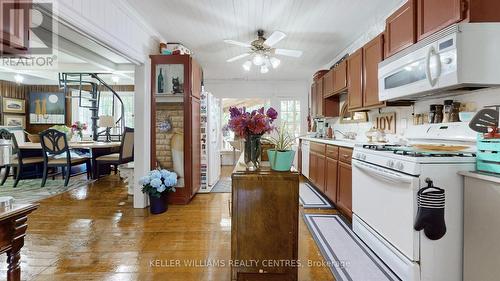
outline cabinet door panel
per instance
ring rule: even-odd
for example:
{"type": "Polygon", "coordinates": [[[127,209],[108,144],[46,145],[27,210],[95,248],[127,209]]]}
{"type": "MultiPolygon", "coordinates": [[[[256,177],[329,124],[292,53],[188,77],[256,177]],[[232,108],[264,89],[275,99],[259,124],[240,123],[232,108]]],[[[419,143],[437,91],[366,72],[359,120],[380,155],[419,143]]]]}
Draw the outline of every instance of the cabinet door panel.
{"type": "Polygon", "coordinates": [[[338,162],[338,197],[337,204],[343,213],[350,218],[352,217],[352,170],[351,165],[340,162],[338,162]]]}
{"type": "Polygon", "coordinates": [[[338,92],[347,87],[347,63],[345,60],[339,64],[334,70],[335,70],[333,74],[333,92],[338,92]]]}
{"type": "Polygon", "coordinates": [[[368,43],[363,47],[363,76],[364,80],[363,87],[363,108],[372,107],[382,106],[385,104],[379,101],[378,92],[378,65],[383,59],[383,35],[381,34],[368,43]]]}
{"type": "Polygon", "coordinates": [[[420,40],[435,32],[440,30],[463,19],[461,8],[461,4],[462,0],[417,0],[417,24],[418,40],[420,40]]]}
{"type": "Polygon", "coordinates": [[[327,97],[333,94],[334,90],[334,69],[332,69],[326,73],[323,78],[323,89],[324,97],[327,97]]]}
{"type": "Polygon", "coordinates": [[[338,166],[338,161],[334,159],[330,158],[327,158],[326,163],[326,182],[325,193],[328,198],[333,202],[337,202],[337,190],[338,174],[338,170],[337,164],[338,166]]]}
{"type": "Polygon", "coordinates": [[[316,83],[313,83],[311,86],[311,94],[310,92],[311,102],[310,106],[311,112],[311,116],[314,117],[317,115],[317,105],[316,107],[317,102],[316,87],[316,83]]]}
{"type": "Polygon", "coordinates": [[[385,48],[385,57],[390,56],[410,46],[416,42],[416,0],[408,0],[403,6],[386,19],[385,42],[384,46],[385,48]]]}
{"type": "Polygon", "coordinates": [[[316,92],[316,98],[317,102],[316,106],[317,116],[323,116],[323,103],[324,105],[323,99],[324,95],[323,94],[323,77],[317,81],[316,92]]]}
{"type": "Polygon", "coordinates": [[[363,78],[362,80],[363,72],[363,53],[361,48],[348,57],[347,61],[348,79],[348,107],[349,111],[363,107],[362,101],[363,103],[362,93],[363,95],[363,78]]]}
{"type": "Polygon", "coordinates": [[[314,185],[316,181],[317,163],[316,158],[316,154],[312,152],[310,152],[310,156],[309,163],[310,166],[309,171],[309,179],[314,185]]]}
{"type": "Polygon", "coordinates": [[[326,161],[326,157],[323,155],[319,156],[317,156],[317,168],[316,175],[317,181],[316,185],[324,194],[325,192],[325,177],[326,161]]]}

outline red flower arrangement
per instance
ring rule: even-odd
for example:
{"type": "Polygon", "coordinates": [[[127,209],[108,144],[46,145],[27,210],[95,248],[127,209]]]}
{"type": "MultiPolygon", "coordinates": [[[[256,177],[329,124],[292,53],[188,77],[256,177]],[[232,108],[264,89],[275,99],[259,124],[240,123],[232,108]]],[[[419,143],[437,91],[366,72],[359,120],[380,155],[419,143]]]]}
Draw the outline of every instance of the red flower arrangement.
{"type": "Polygon", "coordinates": [[[230,119],[228,123],[228,127],[238,136],[244,138],[251,134],[256,135],[261,135],[265,133],[271,132],[274,128],[272,125],[273,121],[277,119],[278,114],[276,110],[271,107],[265,112],[264,107],[257,110],[253,110],[252,112],[247,112],[245,107],[239,108],[234,107],[230,107],[230,119]]]}
{"type": "Polygon", "coordinates": [[[74,134],[75,131],[80,137],[81,139],[83,136],[83,131],[86,130],[87,130],[87,124],[85,123],[79,122],[81,121],[77,121],[71,125],[71,130],[74,134]]]}

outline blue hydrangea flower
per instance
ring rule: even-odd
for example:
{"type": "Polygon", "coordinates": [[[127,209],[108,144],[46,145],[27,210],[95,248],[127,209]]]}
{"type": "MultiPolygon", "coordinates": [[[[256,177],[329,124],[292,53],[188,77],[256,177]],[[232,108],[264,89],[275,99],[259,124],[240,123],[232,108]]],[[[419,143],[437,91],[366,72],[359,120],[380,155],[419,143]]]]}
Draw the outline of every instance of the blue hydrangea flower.
{"type": "Polygon", "coordinates": [[[169,177],[164,178],[164,184],[167,186],[171,187],[176,185],[177,183],[177,174],[173,172],[170,172],[168,176],[169,177]]]}
{"type": "Polygon", "coordinates": [[[149,175],[151,179],[159,179],[161,178],[161,174],[160,171],[156,170],[152,170],[154,171],[151,171],[149,175]]]}
{"type": "Polygon", "coordinates": [[[140,178],[139,183],[139,184],[144,185],[146,185],[150,183],[150,179],[149,176],[144,176],[140,178]]]}
{"type": "Polygon", "coordinates": [[[158,189],[162,184],[162,182],[159,178],[155,178],[151,180],[150,185],[153,187],[158,189]]]}
{"type": "Polygon", "coordinates": [[[160,171],[161,175],[162,178],[164,179],[168,177],[170,173],[168,170],[164,169],[160,171]]]}
{"type": "Polygon", "coordinates": [[[160,187],[157,188],[157,191],[161,193],[166,190],[166,186],[163,184],[161,184],[160,187]]]}

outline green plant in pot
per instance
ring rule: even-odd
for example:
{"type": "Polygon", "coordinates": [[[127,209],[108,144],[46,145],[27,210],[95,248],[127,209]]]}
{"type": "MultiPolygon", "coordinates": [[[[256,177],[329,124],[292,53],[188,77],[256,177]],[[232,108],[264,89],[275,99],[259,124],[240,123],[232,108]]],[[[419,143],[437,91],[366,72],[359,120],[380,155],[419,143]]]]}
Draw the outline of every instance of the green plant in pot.
{"type": "Polygon", "coordinates": [[[266,137],[266,140],[272,144],[274,148],[267,150],[269,160],[272,170],[279,171],[290,171],[295,155],[295,151],[291,149],[295,142],[295,138],[290,136],[287,131],[285,126],[281,126],[277,131],[277,136],[266,137]]]}

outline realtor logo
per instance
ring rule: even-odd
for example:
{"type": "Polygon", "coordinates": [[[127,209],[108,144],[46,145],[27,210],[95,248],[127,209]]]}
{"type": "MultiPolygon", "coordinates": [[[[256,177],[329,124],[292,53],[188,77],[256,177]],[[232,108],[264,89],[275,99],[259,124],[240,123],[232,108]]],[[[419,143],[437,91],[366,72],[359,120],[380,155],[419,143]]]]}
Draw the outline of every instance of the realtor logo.
{"type": "Polygon", "coordinates": [[[56,67],[57,60],[56,49],[52,48],[56,45],[57,33],[55,29],[57,25],[53,18],[53,3],[46,1],[38,1],[34,4],[32,0],[0,0],[0,67],[15,70],[49,69],[56,67]]]}

